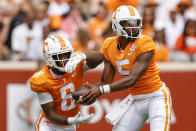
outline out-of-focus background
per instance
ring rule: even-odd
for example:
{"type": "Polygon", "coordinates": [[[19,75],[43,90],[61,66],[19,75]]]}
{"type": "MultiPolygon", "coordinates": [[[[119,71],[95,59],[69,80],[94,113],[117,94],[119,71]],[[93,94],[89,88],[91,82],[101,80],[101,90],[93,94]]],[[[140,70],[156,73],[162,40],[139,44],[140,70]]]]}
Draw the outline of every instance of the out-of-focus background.
{"type": "MultiPolygon", "coordinates": [[[[85,52],[90,50],[101,51],[101,47],[104,39],[115,35],[112,30],[111,25],[111,19],[112,13],[119,5],[131,5],[137,8],[143,17],[143,34],[151,36],[155,42],[156,46],[155,58],[161,71],[161,79],[166,82],[167,86],[170,88],[173,100],[172,122],[171,131],[196,131],[195,121],[196,115],[196,24],[196,0],[0,0],[0,127],[0,131],[33,131],[36,118],[41,111],[35,95],[27,89],[29,77],[36,71],[45,65],[42,53],[43,40],[49,35],[55,33],[60,34],[69,39],[75,49],[85,52]]],[[[94,130],[110,131],[113,127],[105,122],[104,115],[113,107],[118,104],[121,99],[127,95],[127,91],[123,91],[102,96],[97,102],[90,106],[82,106],[81,111],[85,116],[90,112],[95,112],[95,117],[90,124],[80,125],[79,131],[94,130]]],[[[88,81],[92,83],[99,81],[103,64],[94,70],[86,73],[84,81],[88,81]]],[[[147,122],[142,130],[149,130],[149,125],[147,122]]],[[[116,79],[120,78],[117,74],[116,79]]]]}

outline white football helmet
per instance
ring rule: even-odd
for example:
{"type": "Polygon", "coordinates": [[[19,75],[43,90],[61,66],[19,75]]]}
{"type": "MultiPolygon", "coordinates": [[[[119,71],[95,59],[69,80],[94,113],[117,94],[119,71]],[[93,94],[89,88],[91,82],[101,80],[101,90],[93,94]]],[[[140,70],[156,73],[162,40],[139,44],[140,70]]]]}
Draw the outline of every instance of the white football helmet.
{"type": "Polygon", "coordinates": [[[131,38],[133,39],[141,37],[142,31],[142,18],[136,8],[135,8],[131,6],[121,6],[117,8],[113,14],[112,19],[112,28],[115,33],[120,36],[123,36],[127,38],[131,38]],[[126,21],[127,22],[131,25],[133,25],[130,27],[124,27],[121,25],[122,21],[126,21]],[[128,34],[126,30],[124,29],[130,29],[130,33],[128,34]],[[136,30],[136,32],[135,34],[133,30],[136,30]]]}
{"type": "Polygon", "coordinates": [[[55,68],[62,72],[65,72],[65,66],[68,60],[73,56],[74,50],[71,44],[68,39],[62,37],[62,36],[55,34],[52,35],[47,37],[44,42],[43,51],[44,56],[46,63],[47,64],[51,67],[55,68]],[[70,57],[66,59],[60,59],[60,57],[59,56],[63,54],[68,54],[70,57]],[[60,62],[64,63],[63,64],[63,66],[60,66],[60,62]]]}

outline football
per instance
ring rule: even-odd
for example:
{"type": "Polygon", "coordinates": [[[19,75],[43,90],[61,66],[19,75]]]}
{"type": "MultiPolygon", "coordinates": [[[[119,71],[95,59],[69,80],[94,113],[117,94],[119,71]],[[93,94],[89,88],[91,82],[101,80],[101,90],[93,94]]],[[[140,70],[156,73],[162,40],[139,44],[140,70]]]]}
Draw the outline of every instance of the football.
{"type": "Polygon", "coordinates": [[[73,96],[74,100],[81,104],[85,104],[81,102],[82,98],[82,94],[83,95],[90,90],[89,89],[89,88],[85,86],[83,86],[81,87],[72,93],[72,98],[73,96]]]}

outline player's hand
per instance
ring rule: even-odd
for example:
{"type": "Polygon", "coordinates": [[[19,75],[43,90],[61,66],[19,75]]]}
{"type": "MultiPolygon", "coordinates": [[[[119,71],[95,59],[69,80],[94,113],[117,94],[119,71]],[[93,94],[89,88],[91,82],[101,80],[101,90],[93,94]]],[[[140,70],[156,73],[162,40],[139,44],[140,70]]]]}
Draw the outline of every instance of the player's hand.
{"type": "Polygon", "coordinates": [[[94,102],[94,100],[95,102],[97,98],[101,95],[100,88],[94,85],[92,85],[88,83],[87,83],[84,85],[90,88],[90,89],[87,93],[82,96],[82,102],[88,105],[94,102]]]}
{"type": "Polygon", "coordinates": [[[67,122],[70,124],[80,124],[89,122],[92,118],[93,118],[94,114],[91,114],[85,117],[81,116],[80,112],[74,117],[68,117],[67,122]]]}
{"type": "Polygon", "coordinates": [[[75,70],[77,66],[81,61],[86,60],[86,55],[83,53],[79,53],[75,52],[72,58],[70,58],[70,59],[67,63],[65,67],[65,71],[69,73],[71,73],[75,70]]]}

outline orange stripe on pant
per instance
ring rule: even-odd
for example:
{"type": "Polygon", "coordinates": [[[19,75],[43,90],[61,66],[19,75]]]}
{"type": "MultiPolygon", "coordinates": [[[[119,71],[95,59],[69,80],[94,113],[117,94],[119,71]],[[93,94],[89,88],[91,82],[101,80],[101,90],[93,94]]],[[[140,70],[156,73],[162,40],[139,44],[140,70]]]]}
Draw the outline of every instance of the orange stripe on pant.
{"type": "Polygon", "coordinates": [[[41,114],[39,114],[39,116],[37,118],[35,126],[35,131],[37,129],[37,125],[39,120],[41,116],[41,114]]]}
{"type": "Polygon", "coordinates": [[[39,131],[39,125],[43,117],[42,113],[40,118],[40,116],[39,116],[37,121],[36,124],[37,122],[36,126],[35,131],[39,131]]]}
{"type": "MultiPolygon", "coordinates": [[[[167,127],[169,130],[168,125],[169,124],[168,117],[168,111],[170,107],[168,107],[168,101],[167,103],[168,99],[168,96],[166,95],[168,95],[166,91],[163,89],[161,90],[163,91],[165,98],[165,103],[166,107],[165,108],[166,114],[166,118],[164,131],[167,131],[167,127]]],[[[171,113],[170,114],[171,116],[171,113]]]]}
{"type": "MultiPolygon", "coordinates": [[[[171,102],[172,104],[171,99],[171,95],[169,90],[167,86],[166,89],[168,91],[169,97],[169,101],[170,113],[170,117],[169,126],[171,122],[171,114],[172,110],[172,106],[171,102]]],[[[168,130],[170,130],[170,125],[169,128],[168,130]]]]}

